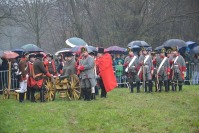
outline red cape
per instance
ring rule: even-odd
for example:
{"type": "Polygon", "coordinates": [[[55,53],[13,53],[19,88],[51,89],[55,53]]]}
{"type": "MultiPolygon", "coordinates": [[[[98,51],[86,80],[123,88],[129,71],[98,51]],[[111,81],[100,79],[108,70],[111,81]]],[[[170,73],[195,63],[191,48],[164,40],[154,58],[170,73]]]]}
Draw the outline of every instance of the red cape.
{"type": "Polygon", "coordinates": [[[96,65],[97,65],[99,71],[99,75],[102,79],[106,90],[106,92],[108,92],[114,89],[117,85],[116,77],[115,77],[113,68],[112,63],[112,56],[111,58],[110,54],[107,53],[105,54],[101,57],[98,57],[96,61],[96,65]]]}

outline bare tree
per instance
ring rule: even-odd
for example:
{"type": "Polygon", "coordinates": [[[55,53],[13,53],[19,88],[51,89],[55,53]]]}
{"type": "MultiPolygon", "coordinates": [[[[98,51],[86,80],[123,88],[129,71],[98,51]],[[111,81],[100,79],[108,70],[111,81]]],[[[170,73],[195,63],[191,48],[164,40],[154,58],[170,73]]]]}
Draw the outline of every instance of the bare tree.
{"type": "Polygon", "coordinates": [[[45,33],[46,23],[49,15],[48,13],[50,9],[52,1],[46,0],[18,0],[17,3],[16,13],[16,17],[14,18],[17,23],[28,30],[28,31],[32,32],[35,36],[36,37],[36,41],[35,41],[38,46],[41,47],[40,39],[43,34],[45,33]]]}

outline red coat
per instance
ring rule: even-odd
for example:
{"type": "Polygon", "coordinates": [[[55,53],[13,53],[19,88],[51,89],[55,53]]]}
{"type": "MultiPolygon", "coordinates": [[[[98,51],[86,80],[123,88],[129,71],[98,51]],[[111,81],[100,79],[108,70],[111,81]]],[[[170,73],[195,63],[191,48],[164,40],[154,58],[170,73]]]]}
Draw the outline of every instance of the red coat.
{"type": "Polygon", "coordinates": [[[102,79],[106,90],[106,92],[108,92],[114,89],[117,85],[116,77],[115,77],[113,68],[112,63],[112,56],[111,58],[110,54],[107,53],[105,54],[101,57],[98,57],[96,60],[96,66],[97,66],[99,71],[99,75],[102,79]]]}

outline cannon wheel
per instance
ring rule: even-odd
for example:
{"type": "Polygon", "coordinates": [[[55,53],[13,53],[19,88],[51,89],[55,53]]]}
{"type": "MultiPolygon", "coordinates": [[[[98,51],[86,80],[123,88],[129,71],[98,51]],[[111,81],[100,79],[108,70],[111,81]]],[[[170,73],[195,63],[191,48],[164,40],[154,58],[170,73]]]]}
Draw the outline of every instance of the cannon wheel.
{"type": "Polygon", "coordinates": [[[52,81],[49,79],[47,79],[45,85],[46,91],[45,95],[45,99],[48,101],[54,101],[56,92],[56,89],[54,84],[53,81],[52,81]]]}
{"type": "Polygon", "coordinates": [[[70,89],[68,90],[71,97],[70,98],[74,100],[79,100],[81,96],[81,91],[79,79],[77,75],[71,75],[70,78],[70,89]]]}

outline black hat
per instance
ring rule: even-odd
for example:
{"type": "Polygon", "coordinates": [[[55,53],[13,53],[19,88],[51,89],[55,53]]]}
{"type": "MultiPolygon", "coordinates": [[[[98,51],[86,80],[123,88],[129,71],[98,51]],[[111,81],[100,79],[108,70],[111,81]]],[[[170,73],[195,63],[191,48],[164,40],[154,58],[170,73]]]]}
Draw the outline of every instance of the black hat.
{"type": "Polygon", "coordinates": [[[64,57],[68,57],[75,56],[70,52],[68,52],[64,54],[64,57]]]}
{"type": "Polygon", "coordinates": [[[87,52],[87,48],[83,47],[81,49],[81,53],[85,52],[86,50],[87,52]]]}
{"type": "Polygon", "coordinates": [[[27,52],[23,52],[22,56],[24,57],[30,53],[27,52]]]}
{"type": "Polygon", "coordinates": [[[32,54],[29,54],[29,60],[31,58],[35,58],[36,55],[34,53],[30,53],[32,54]]]}
{"type": "Polygon", "coordinates": [[[98,49],[98,53],[104,53],[104,48],[103,47],[99,47],[98,49]]]}
{"type": "Polygon", "coordinates": [[[50,57],[53,59],[53,55],[49,53],[45,56],[50,57]]]}
{"type": "Polygon", "coordinates": [[[37,58],[43,58],[45,56],[43,55],[44,54],[38,53],[34,56],[37,58]]]}

